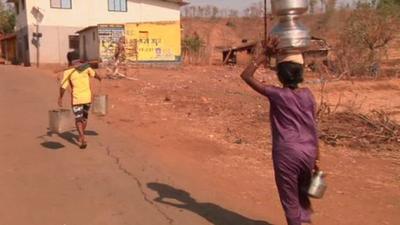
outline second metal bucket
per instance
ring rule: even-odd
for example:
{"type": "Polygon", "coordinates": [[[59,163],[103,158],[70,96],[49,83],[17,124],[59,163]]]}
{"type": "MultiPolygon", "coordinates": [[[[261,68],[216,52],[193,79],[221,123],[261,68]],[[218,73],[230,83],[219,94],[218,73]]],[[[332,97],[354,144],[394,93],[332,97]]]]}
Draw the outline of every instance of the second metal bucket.
{"type": "Polygon", "coordinates": [[[50,110],[49,113],[49,130],[52,132],[57,133],[61,133],[69,130],[73,128],[73,119],[72,115],[71,110],[67,109],[58,109],[56,110],[50,110]]]}
{"type": "Polygon", "coordinates": [[[92,111],[95,115],[104,116],[107,114],[108,110],[108,96],[106,95],[95,95],[93,96],[92,111]]]}

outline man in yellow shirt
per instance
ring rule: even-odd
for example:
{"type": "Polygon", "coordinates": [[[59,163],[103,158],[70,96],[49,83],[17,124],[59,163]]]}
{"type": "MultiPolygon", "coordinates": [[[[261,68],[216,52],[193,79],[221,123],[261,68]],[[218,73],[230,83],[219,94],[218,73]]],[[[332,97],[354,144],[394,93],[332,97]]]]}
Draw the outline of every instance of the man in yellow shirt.
{"type": "Polygon", "coordinates": [[[92,99],[90,80],[91,77],[95,78],[101,81],[101,79],[96,73],[90,66],[89,64],[80,64],[79,60],[73,61],[74,68],[64,71],[59,94],[58,104],[61,108],[63,105],[63,101],[62,101],[65,91],[68,87],[71,87],[72,101],[72,110],[75,116],[75,122],[79,135],[80,149],[86,149],[87,145],[84,134],[87,124],[88,117],[90,106],[92,99]]]}

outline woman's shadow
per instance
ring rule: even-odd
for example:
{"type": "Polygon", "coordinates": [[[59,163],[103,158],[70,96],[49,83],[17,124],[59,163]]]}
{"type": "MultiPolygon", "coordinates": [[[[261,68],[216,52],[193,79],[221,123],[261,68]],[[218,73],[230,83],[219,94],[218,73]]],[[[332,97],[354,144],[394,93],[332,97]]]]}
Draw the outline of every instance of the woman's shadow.
{"type": "Polygon", "coordinates": [[[206,219],[211,223],[215,225],[273,225],[269,223],[264,221],[254,220],[241,215],[235,212],[225,209],[218,205],[211,203],[206,203],[198,202],[186,191],[177,189],[168,185],[159,183],[148,183],[147,186],[148,188],[158,192],[159,197],[155,198],[154,201],[164,204],[191,211],[201,216],[206,219]],[[166,199],[173,199],[178,201],[182,203],[175,203],[167,201],[166,199]]]}

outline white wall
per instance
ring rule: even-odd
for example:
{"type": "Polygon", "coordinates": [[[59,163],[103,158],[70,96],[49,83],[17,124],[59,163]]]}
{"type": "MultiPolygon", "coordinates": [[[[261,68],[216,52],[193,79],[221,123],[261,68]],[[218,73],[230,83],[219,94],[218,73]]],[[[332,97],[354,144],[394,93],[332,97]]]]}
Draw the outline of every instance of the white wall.
{"type": "MultiPolygon", "coordinates": [[[[135,1],[137,2],[135,3],[140,5],[138,9],[134,12],[137,13],[138,17],[135,21],[129,21],[132,22],[142,22],[165,21],[179,21],[180,19],[180,6],[176,4],[168,2],[165,2],[157,0],[142,0],[140,1],[135,1]]],[[[133,3],[134,1],[127,0],[133,3]]]]}
{"type": "Polygon", "coordinates": [[[177,4],[155,0],[129,0],[127,5],[128,11],[126,12],[112,12],[108,11],[108,0],[72,0],[72,9],[58,9],[50,7],[50,0],[27,0],[28,16],[28,22],[30,26],[36,22],[33,16],[30,12],[30,9],[35,6],[40,8],[44,15],[41,25],[44,26],[60,26],[85,27],[105,23],[118,23],[137,22],[160,21],[176,21],[180,19],[180,6],[177,4]]]}
{"type": "MultiPolygon", "coordinates": [[[[29,48],[30,62],[36,63],[36,47],[31,44],[32,34],[35,30],[34,24],[36,24],[36,20],[31,12],[33,7],[38,7],[44,16],[40,24],[40,31],[43,35],[40,48],[40,61],[44,63],[67,63],[66,55],[69,50],[68,41],[68,35],[74,35],[77,31],[90,26],[101,24],[119,24],[141,22],[176,21],[180,21],[180,6],[174,3],[157,0],[127,0],[127,12],[112,12],[108,11],[108,0],[72,0],[72,9],[59,9],[50,7],[50,0],[26,0],[26,11],[21,11],[18,17],[18,29],[28,27],[29,29],[29,48]]],[[[90,49],[90,56],[96,56],[95,49],[90,49]]],[[[89,56],[89,48],[88,50],[88,58],[89,56]]],[[[91,44],[91,41],[86,42],[91,44]]]]}
{"type": "Polygon", "coordinates": [[[97,27],[95,28],[88,29],[80,33],[80,55],[81,59],[84,59],[84,48],[86,48],[86,54],[87,60],[98,60],[99,58],[99,42],[98,31],[97,27]],[[83,40],[83,36],[85,36],[86,40],[86,46],[84,45],[83,40]],[[95,40],[93,40],[93,33],[95,36],[95,40]]]}
{"type": "MultiPolygon", "coordinates": [[[[81,28],[72,27],[48,26],[41,26],[39,32],[43,33],[43,36],[40,41],[40,63],[48,63],[67,64],[67,53],[70,51],[69,46],[69,35],[74,35],[76,31],[81,28]]],[[[36,31],[36,26],[29,26],[30,44],[29,48],[30,52],[30,59],[31,63],[37,63],[37,58],[36,54],[38,49],[31,43],[32,36],[31,34],[36,31]]]]}

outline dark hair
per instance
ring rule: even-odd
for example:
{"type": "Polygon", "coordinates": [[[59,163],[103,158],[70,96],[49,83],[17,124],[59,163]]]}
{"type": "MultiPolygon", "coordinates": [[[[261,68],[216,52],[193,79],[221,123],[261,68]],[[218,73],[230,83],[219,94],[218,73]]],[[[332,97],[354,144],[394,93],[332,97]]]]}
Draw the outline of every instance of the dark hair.
{"type": "Polygon", "coordinates": [[[298,63],[290,62],[282,62],[277,65],[277,74],[280,81],[284,86],[290,88],[290,89],[294,89],[298,88],[298,84],[302,82],[303,82],[303,65],[298,63]]]}
{"type": "Polygon", "coordinates": [[[71,66],[73,61],[75,60],[79,60],[80,59],[79,52],[76,50],[74,50],[67,53],[68,66],[71,66]]]}

